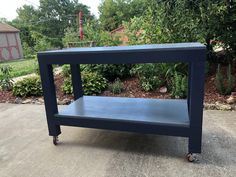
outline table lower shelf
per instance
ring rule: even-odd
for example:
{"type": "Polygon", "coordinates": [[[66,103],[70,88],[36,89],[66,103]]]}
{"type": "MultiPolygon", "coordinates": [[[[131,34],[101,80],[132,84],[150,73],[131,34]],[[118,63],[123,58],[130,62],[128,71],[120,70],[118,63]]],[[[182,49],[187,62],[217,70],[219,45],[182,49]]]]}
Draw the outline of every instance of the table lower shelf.
{"type": "Polygon", "coordinates": [[[58,124],[63,125],[79,126],[84,127],[97,128],[101,128],[115,130],[132,131],[137,132],[148,133],[172,134],[173,130],[173,134],[177,136],[186,136],[187,132],[189,128],[189,120],[187,104],[187,100],[156,99],[133,98],[117,97],[84,96],[69,105],[62,111],[55,115],[55,120],[58,124]],[[169,133],[166,132],[170,131],[169,133]]]}

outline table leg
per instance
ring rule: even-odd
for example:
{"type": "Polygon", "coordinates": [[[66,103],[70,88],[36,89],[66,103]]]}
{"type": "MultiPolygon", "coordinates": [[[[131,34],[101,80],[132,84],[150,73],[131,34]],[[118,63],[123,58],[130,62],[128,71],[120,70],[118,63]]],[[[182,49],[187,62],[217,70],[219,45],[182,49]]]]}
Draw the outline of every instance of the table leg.
{"type": "Polygon", "coordinates": [[[44,97],[45,107],[47,120],[49,133],[50,136],[57,136],[61,133],[60,126],[56,124],[55,123],[54,119],[54,114],[58,113],[58,109],[57,104],[55,89],[52,64],[50,65],[39,62],[40,73],[41,77],[43,93],[44,97]]]}
{"type": "Polygon", "coordinates": [[[72,64],[70,65],[71,69],[72,82],[73,90],[74,98],[75,100],[83,96],[83,92],[82,83],[80,69],[80,65],[76,64],[72,64]]]}
{"type": "Polygon", "coordinates": [[[195,63],[191,63],[191,75],[189,76],[191,81],[190,80],[189,93],[190,93],[189,98],[189,109],[190,125],[189,146],[189,152],[194,153],[201,153],[202,130],[202,124],[203,108],[204,88],[204,78],[205,62],[197,62],[195,63]]]}

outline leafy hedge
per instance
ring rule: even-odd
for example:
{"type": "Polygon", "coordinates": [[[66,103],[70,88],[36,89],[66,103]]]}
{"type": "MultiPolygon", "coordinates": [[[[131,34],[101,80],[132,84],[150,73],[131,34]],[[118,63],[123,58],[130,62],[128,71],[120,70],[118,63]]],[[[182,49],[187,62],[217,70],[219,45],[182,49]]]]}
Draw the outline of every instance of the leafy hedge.
{"type": "Polygon", "coordinates": [[[29,96],[41,96],[42,94],[42,90],[40,77],[38,76],[32,76],[25,78],[22,80],[16,82],[13,87],[13,94],[16,96],[24,97],[29,96]]]}
{"type": "Polygon", "coordinates": [[[107,80],[112,81],[113,81],[118,78],[123,79],[121,78],[126,78],[130,77],[130,71],[132,67],[132,65],[128,64],[94,64],[90,65],[87,65],[85,69],[91,72],[96,72],[106,78],[107,80]]]}
{"type": "MultiPolygon", "coordinates": [[[[83,87],[84,95],[92,95],[101,93],[107,86],[107,80],[103,77],[100,75],[96,73],[93,73],[84,71],[82,72],[81,73],[82,85],[83,87]]],[[[71,77],[65,77],[64,80],[64,82],[62,86],[62,89],[65,94],[72,94],[73,92],[72,84],[71,79],[71,77]]]]}
{"type": "Polygon", "coordinates": [[[172,97],[177,98],[186,98],[187,96],[188,89],[187,80],[187,76],[180,73],[175,72],[175,73],[172,79],[171,86],[171,93],[172,97]]]}
{"type": "Polygon", "coordinates": [[[4,66],[0,66],[0,90],[11,90],[13,85],[11,75],[12,67],[8,65],[2,65],[4,66]]]}

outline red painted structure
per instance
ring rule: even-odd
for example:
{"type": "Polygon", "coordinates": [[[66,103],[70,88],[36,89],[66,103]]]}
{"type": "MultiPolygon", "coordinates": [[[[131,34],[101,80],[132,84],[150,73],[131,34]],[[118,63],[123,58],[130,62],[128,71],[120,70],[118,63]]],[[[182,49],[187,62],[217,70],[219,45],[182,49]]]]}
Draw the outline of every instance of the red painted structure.
{"type": "Polygon", "coordinates": [[[80,35],[80,39],[82,42],[83,38],[83,34],[84,36],[83,31],[83,13],[81,10],[79,13],[79,24],[80,28],[79,26],[80,35]]]}
{"type": "Polygon", "coordinates": [[[21,32],[17,29],[7,24],[1,23],[0,24],[0,61],[17,59],[19,58],[23,58],[23,53],[20,39],[19,32],[21,32]]]}

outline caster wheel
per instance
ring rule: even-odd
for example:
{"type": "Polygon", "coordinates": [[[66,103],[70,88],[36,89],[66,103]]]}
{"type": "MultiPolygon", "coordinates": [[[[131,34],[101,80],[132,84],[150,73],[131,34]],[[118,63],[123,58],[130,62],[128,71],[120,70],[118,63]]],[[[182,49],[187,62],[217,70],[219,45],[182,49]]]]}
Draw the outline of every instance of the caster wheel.
{"type": "Polygon", "coordinates": [[[58,136],[53,136],[53,144],[56,145],[57,145],[59,141],[58,136]]]}
{"type": "Polygon", "coordinates": [[[186,155],[186,160],[187,158],[188,162],[196,162],[197,160],[196,155],[192,154],[194,153],[189,153],[186,155]]]}

